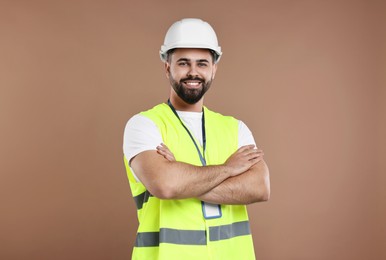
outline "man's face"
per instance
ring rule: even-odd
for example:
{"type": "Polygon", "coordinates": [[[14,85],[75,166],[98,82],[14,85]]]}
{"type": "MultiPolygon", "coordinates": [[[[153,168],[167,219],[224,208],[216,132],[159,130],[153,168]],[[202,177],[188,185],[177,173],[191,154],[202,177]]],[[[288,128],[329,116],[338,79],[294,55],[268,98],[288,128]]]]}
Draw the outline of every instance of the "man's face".
{"type": "Polygon", "coordinates": [[[194,104],[201,100],[203,96],[209,88],[214,78],[217,67],[217,65],[213,63],[213,59],[209,50],[203,49],[175,49],[171,56],[165,64],[166,72],[172,87],[178,96],[185,102],[189,104],[194,104]]]}

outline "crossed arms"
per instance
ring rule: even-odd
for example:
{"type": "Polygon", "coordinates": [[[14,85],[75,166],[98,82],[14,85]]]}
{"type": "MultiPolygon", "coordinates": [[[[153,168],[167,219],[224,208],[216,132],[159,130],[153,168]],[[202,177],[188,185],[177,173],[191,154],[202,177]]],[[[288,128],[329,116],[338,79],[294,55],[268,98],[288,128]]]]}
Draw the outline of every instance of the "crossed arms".
{"type": "Polygon", "coordinates": [[[227,159],[225,163],[221,165],[203,166],[196,166],[189,164],[175,161],[173,154],[165,145],[157,146],[157,151],[152,150],[141,152],[131,160],[131,166],[136,175],[152,195],[162,199],[173,199],[196,198],[206,202],[220,204],[248,204],[261,201],[265,201],[269,199],[270,193],[269,170],[263,159],[263,151],[254,149],[254,145],[249,145],[241,147],[227,159]]]}

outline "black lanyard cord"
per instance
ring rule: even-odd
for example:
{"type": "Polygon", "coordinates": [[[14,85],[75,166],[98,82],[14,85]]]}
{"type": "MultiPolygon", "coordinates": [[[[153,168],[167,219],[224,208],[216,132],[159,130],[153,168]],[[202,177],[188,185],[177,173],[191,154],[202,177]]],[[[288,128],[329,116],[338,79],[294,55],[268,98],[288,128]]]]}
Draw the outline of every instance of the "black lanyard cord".
{"type": "Polygon", "coordinates": [[[195,146],[197,150],[201,162],[203,166],[206,166],[205,154],[206,146],[206,138],[205,127],[205,123],[204,108],[202,111],[202,130],[203,148],[203,155],[201,152],[195,140],[192,135],[188,129],[182,121],[177,112],[172,104],[171,103],[169,98],[168,100],[168,104],[171,109],[175,115],[179,120],[181,124],[189,135],[195,146]]]}

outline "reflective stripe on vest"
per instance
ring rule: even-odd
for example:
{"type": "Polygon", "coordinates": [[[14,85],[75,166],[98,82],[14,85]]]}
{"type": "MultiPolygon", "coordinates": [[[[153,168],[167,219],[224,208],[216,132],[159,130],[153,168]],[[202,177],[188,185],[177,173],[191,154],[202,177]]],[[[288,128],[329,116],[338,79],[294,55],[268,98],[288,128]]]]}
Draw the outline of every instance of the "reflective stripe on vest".
{"type": "Polygon", "coordinates": [[[146,191],[134,197],[134,200],[136,204],[137,210],[142,209],[144,203],[145,203],[150,199],[148,198],[154,196],[152,195],[146,190],[146,191]]]}
{"type": "Polygon", "coordinates": [[[136,242],[136,247],[140,247],[159,246],[159,243],[166,243],[186,245],[206,245],[206,238],[205,231],[195,230],[179,230],[167,228],[161,228],[159,232],[138,232],[136,242]]]}
{"type": "MultiPolygon", "coordinates": [[[[166,243],[186,245],[206,245],[206,234],[205,230],[179,230],[167,228],[161,228],[159,232],[138,232],[136,242],[136,247],[146,247],[159,246],[159,243],[166,243]]],[[[248,235],[251,233],[250,230],[249,221],[243,221],[225,225],[217,226],[209,228],[209,241],[215,241],[228,239],[239,236],[248,235]]]]}
{"type": "Polygon", "coordinates": [[[226,225],[217,226],[211,227],[209,227],[209,235],[210,233],[209,240],[211,241],[215,241],[227,239],[234,237],[251,234],[250,230],[249,221],[241,221],[243,222],[238,222],[226,225]]]}

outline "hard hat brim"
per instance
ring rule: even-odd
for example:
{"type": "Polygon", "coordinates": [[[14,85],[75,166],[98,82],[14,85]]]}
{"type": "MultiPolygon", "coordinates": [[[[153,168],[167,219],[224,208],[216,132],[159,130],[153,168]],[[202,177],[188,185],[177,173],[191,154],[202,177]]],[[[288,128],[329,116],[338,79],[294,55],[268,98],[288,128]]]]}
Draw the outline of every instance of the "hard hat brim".
{"type": "Polygon", "coordinates": [[[200,44],[201,45],[187,44],[183,44],[180,43],[171,45],[167,46],[163,45],[162,44],[160,52],[160,57],[163,62],[166,62],[167,56],[167,52],[170,50],[174,49],[183,48],[188,49],[186,48],[199,49],[206,49],[214,51],[217,55],[215,62],[216,63],[219,61],[222,54],[221,49],[221,48],[219,45],[216,49],[211,46],[204,45],[200,44]]]}

